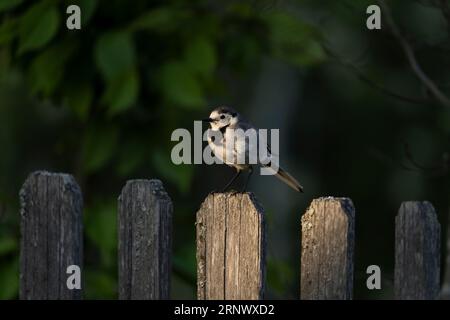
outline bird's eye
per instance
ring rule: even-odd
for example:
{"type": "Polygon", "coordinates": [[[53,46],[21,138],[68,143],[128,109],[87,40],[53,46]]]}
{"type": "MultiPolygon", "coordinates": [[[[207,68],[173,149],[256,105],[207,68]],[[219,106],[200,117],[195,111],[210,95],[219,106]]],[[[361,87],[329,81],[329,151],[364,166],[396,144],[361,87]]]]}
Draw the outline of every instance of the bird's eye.
{"type": "Polygon", "coordinates": [[[224,119],[225,117],[225,115],[221,115],[220,118],[220,119],[224,119]]]}

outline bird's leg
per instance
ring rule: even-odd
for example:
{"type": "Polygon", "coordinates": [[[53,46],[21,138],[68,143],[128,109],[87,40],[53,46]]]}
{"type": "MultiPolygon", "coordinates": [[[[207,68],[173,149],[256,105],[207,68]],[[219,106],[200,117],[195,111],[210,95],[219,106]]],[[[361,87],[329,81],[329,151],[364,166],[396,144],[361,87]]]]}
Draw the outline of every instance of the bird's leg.
{"type": "Polygon", "coordinates": [[[247,186],[249,182],[251,176],[253,172],[253,168],[251,165],[249,168],[250,171],[247,177],[244,187],[243,186],[242,192],[245,192],[247,188],[247,186]]]}
{"type": "Polygon", "coordinates": [[[237,179],[241,172],[241,170],[237,170],[237,173],[235,175],[227,185],[223,188],[222,192],[225,192],[236,179],[237,179]]]}

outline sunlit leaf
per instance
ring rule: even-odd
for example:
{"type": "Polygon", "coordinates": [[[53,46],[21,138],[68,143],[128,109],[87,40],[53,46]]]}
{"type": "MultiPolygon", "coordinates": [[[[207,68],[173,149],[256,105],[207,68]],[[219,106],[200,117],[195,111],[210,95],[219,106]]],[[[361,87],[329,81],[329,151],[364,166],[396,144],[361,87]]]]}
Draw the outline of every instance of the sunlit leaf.
{"type": "Polygon", "coordinates": [[[23,53],[27,51],[38,49],[44,46],[56,35],[60,20],[60,13],[56,7],[47,5],[47,2],[40,2],[40,3],[33,5],[21,18],[19,29],[19,53],[23,53]]]}
{"type": "Polygon", "coordinates": [[[201,85],[190,69],[184,64],[180,62],[169,62],[162,67],[161,78],[162,91],[165,97],[170,101],[181,107],[194,109],[203,107],[205,103],[203,89],[201,85]]]}

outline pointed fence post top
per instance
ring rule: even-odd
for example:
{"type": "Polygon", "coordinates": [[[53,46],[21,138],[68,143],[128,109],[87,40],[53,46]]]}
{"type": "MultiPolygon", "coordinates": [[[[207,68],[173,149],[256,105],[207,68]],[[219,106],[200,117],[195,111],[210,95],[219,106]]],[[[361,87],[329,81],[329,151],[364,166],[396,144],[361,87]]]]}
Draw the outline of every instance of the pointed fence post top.
{"type": "Polygon", "coordinates": [[[353,203],[351,199],[346,197],[333,197],[330,196],[326,197],[314,198],[310,205],[307,209],[305,214],[301,216],[302,221],[306,221],[310,220],[312,216],[318,214],[324,210],[326,210],[332,214],[340,215],[346,217],[353,219],[355,218],[355,211],[353,203]]]}
{"type": "Polygon", "coordinates": [[[395,219],[400,219],[406,215],[410,216],[415,215],[421,219],[425,219],[437,222],[437,215],[433,205],[428,201],[406,201],[401,203],[399,211],[395,219]]]}
{"type": "Polygon", "coordinates": [[[408,201],[401,204],[398,214],[395,219],[395,238],[396,242],[395,255],[395,275],[394,286],[396,299],[437,299],[439,295],[440,269],[440,225],[438,221],[436,213],[432,204],[426,201],[422,202],[418,201],[408,201]]]}
{"type": "Polygon", "coordinates": [[[141,179],[127,181],[118,200],[119,278],[119,299],[129,300],[168,299],[170,295],[171,255],[172,237],[172,224],[173,204],[161,181],[156,179],[148,180],[141,179]]]}
{"type": "Polygon", "coordinates": [[[71,174],[63,173],[55,173],[43,170],[35,171],[29,174],[27,178],[23,184],[19,192],[19,196],[21,201],[23,201],[23,197],[27,195],[28,189],[32,184],[41,183],[41,184],[48,183],[58,183],[62,186],[64,191],[72,191],[80,195],[80,201],[81,199],[81,190],[78,184],[75,179],[71,174]]]}
{"type": "Polygon", "coordinates": [[[208,194],[204,201],[202,203],[199,212],[203,209],[212,209],[212,205],[214,204],[214,201],[236,201],[236,200],[240,201],[241,205],[249,208],[247,209],[252,209],[256,212],[260,214],[264,214],[264,210],[261,204],[252,192],[243,192],[245,193],[231,192],[222,193],[216,192],[208,194]]]}
{"type": "Polygon", "coordinates": [[[136,195],[147,196],[151,194],[152,195],[159,199],[168,200],[170,201],[170,197],[164,188],[162,181],[158,179],[134,179],[132,180],[128,180],[123,188],[121,193],[119,197],[119,201],[121,201],[124,194],[127,193],[132,192],[136,195]]]}
{"type": "Polygon", "coordinates": [[[332,299],[336,300],[351,299],[353,295],[353,264],[355,231],[354,226],[355,212],[352,201],[348,198],[323,197],[323,198],[314,199],[301,219],[301,227],[302,231],[301,240],[301,299],[316,300],[332,299]]]}
{"type": "Polygon", "coordinates": [[[21,218],[20,284],[20,299],[79,299],[82,295],[82,287],[75,289],[69,289],[66,281],[67,276],[66,271],[69,266],[76,265],[81,269],[83,260],[82,211],[83,204],[81,190],[73,177],[69,174],[55,173],[44,171],[38,171],[30,174],[20,190],[21,218]]]}
{"type": "Polygon", "coordinates": [[[197,293],[198,299],[262,299],[264,292],[265,266],[265,221],[263,209],[252,193],[230,193],[212,193],[208,195],[197,213],[196,227],[197,231],[197,293]]]}

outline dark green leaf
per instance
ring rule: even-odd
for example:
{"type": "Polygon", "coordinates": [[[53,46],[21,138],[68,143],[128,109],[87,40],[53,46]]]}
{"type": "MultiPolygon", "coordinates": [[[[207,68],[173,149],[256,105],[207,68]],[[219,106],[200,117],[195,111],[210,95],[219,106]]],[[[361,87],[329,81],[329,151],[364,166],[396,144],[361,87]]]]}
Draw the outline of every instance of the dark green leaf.
{"type": "Polygon", "coordinates": [[[193,109],[201,108],[205,103],[202,87],[190,69],[186,67],[186,65],[180,62],[169,62],[162,67],[161,80],[163,95],[170,101],[181,107],[193,109]]]}
{"type": "Polygon", "coordinates": [[[100,252],[104,252],[105,257],[115,253],[117,248],[117,222],[115,211],[116,213],[116,201],[109,201],[99,202],[86,209],[86,235],[98,248],[100,252]]]}
{"type": "Polygon", "coordinates": [[[194,40],[189,42],[186,48],[185,55],[185,61],[187,65],[193,72],[198,74],[203,77],[208,77],[213,73],[216,66],[216,54],[214,45],[207,39],[199,37],[194,40]]]}
{"type": "Polygon", "coordinates": [[[0,45],[4,45],[8,43],[17,36],[17,27],[18,23],[16,19],[4,19],[4,20],[0,27],[0,45]]]}
{"type": "Polygon", "coordinates": [[[139,30],[149,30],[159,32],[169,32],[174,30],[180,26],[190,15],[186,10],[181,11],[176,9],[167,7],[164,7],[151,10],[143,14],[133,22],[130,26],[130,30],[134,31],[139,30]]]}
{"type": "Polygon", "coordinates": [[[177,165],[173,164],[169,156],[170,152],[164,153],[161,151],[155,150],[152,155],[153,157],[153,164],[156,168],[159,173],[165,178],[177,186],[181,193],[187,193],[191,184],[193,176],[193,166],[189,165],[177,165]]]}
{"type": "Polygon", "coordinates": [[[194,284],[196,277],[196,249],[194,243],[187,243],[182,245],[180,249],[173,254],[172,262],[175,269],[182,273],[190,278],[194,279],[194,284]]]}
{"type": "Polygon", "coordinates": [[[65,102],[75,113],[80,120],[85,121],[88,116],[90,107],[92,103],[94,95],[90,82],[84,82],[78,83],[68,87],[65,94],[65,102]]]}
{"type": "Polygon", "coordinates": [[[135,61],[135,49],[130,34],[123,32],[112,32],[104,35],[97,42],[95,50],[95,60],[98,68],[106,81],[112,81],[121,76],[133,68],[135,61]]]}
{"type": "Polygon", "coordinates": [[[0,12],[12,9],[23,2],[23,0],[1,0],[0,3],[0,12]]]}
{"type": "Polygon", "coordinates": [[[286,289],[292,282],[294,278],[292,266],[286,262],[281,260],[268,259],[268,270],[267,274],[268,282],[270,285],[270,289],[275,293],[281,296],[286,289]]]}
{"type": "Polygon", "coordinates": [[[121,152],[118,165],[117,166],[117,171],[120,176],[125,177],[129,175],[145,160],[145,156],[146,144],[133,137],[134,138],[121,148],[121,152]]]}
{"type": "Polygon", "coordinates": [[[11,252],[17,249],[17,240],[11,237],[8,237],[4,238],[0,238],[0,256],[2,256],[11,252]]]}
{"type": "Polygon", "coordinates": [[[108,86],[102,100],[104,104],[108,105],[108,114],[113,115],[125,111],[135,103],[138,95],[139,89],[139,76],[135,70],[130,70],[123,75],[118,77],[113,80],[109,81],[108,86]]]}
{"type": "Polygon", "coordinates": [[[47,2],[41,2],[28,9],[21,19],[19,29],[19,54],[24,52],[41,48],[44,46],[56,35],[60,20],[60,13],[56,7],[47,5],[47,2]]]}
{"type": "Polygon", "coordinates": [[[0,299],[12,299],[16,298],[18,294],[19,284],[19,263],[17,258],[11,262],[5,263],[0,266],[0,284],[1,282],[0,291],[0,299]]]}
{"type": "Polygon", "coordinates": [[[51,95],[60,84],[64,73],[65,64],[77,47],[77,43],[73,41],[66,41],[57,44],[49,48],[37,56],[32,63],[28,74],[33,94],[34,93],[41,93],[47,96],[51,95]]]}
{"type": "Polygon", "coordinates": [[[102,168],[112,157],[114,153],[118,138],[118,133],[116,129],[112,127],[97,126],[95,127],[90,127],[87,133],[85,142],[84,159],[84,168],[86,173],[91,173],[96,171],[102,168]]]}
{"type": "Polygon", "coordinates": [[[255,10],[253,5],[249,3],[241,2],[237,2],[235,3],[231,3],[229,7],[227,9],[228,13],[234,16],[238,16],[238,17],[247,19],[254,15],[255,10]]]}
{"type": "Polygon", "coordinates": [[[437,127],[438,127],[444,132],[447,134],[450,134],[450,110],[447,109],[443,109],[439,111],[439,115],[437,118],[437,127]]]}
{"type": "Polygon", "coordinates": [[[316,64],[323,61],[326,56],[319,42],[320,36],[316,30],[311,26],[296,18],[286,13],[278,11],[272,11],[264,16],[270,28],[270,37],[272,50],[274,55],[279,58],[287,61],[299,66],[306,66],[316,64]]]}
{"type": "Polygon", "coordinates": [[[86,289],[86,299],[99,299],[97,298],[106,299],[112,299],[117,298],[117,279],[106,272],[104,272],[97,270],[92,270],[88,268],[85,273],[86,289]]]}
{"type": "Polygon", "coordinates": [[[89,22],[94,14],[96,9],[97,9],[99,2],[98,0],[79,0],[79,2],[77,3],[80,7],[82,13],[81,16],[82,27],[86,27],[89,22]]]}

